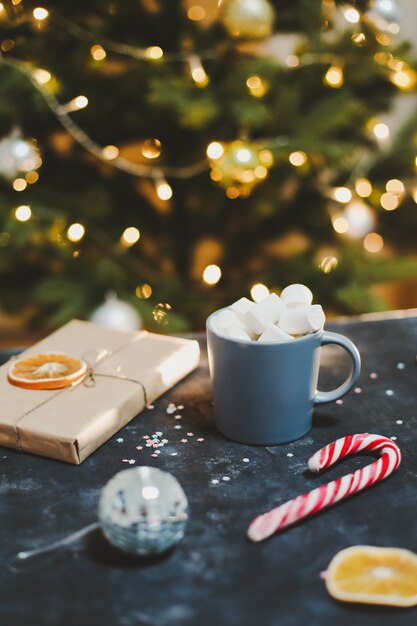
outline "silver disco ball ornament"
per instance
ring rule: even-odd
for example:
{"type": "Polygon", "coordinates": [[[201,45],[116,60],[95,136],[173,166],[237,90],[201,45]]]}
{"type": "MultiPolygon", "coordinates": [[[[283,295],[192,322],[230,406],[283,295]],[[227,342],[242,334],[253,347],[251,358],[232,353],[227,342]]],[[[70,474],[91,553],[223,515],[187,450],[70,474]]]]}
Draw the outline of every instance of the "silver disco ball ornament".
{"type": "Polygon", "coordinates": [[[155,468],[144,466],[120,471],[103,488],[99,504],[99,523],[104,534],[111,544],[125,552],[141,555],[149,555],[163,552],[175,544],[183,537],[188,517],[187,513],[188,503],[185,493],[179,483],[173,475],[155,468]]]}

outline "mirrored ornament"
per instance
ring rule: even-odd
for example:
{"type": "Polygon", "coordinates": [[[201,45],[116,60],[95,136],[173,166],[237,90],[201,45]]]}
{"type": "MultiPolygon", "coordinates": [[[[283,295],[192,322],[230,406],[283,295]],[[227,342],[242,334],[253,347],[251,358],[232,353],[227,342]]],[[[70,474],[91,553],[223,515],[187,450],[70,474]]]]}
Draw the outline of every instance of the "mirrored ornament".
{"type": "Polygon", "coordinates": [[[142,320],[136,309],[128,303],[118,299],[115,291],[108,291],[105,296],[105,302],[96,309],[90,316],[90,321],[117,330],[140,330],[142,327],[142,320]]]}
{"type": "Polygon", "coordinates": [[[17,129],[13,129],[9,135],[0,140],[0,175],[7,179],[12,180],[22,173],[26,173],[38,169],[42,163],[39,150],[34,140],[27,140],[22,137],[21,132],[17,129]]]}
{"type": "Polygon", "coordinates": [[[141,555],[148,555],[163,552],[175,544],[183,537],[188,517],[187,513],[188,503],[185,493],[179,483],[173,475],[155,468],[143,466],[124,470],[115,475],[102,490],[99,506],[99,524],[104,534],[111,544],[125,552],[141,555]]]}
{"type": "Polygon", "coordinates": [[[218,18],[225,28],[231,37],[245,39],[260,39],[268,37],[272,33],[275,17],[274,10],[271,4],[268,0],[220,0],[218,7],[218,18]]]}

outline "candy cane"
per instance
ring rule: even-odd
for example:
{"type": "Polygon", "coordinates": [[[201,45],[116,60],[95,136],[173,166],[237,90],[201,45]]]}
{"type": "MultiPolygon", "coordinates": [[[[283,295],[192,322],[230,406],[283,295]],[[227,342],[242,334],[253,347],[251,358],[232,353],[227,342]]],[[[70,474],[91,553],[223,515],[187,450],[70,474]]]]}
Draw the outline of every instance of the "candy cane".
{"type": "Polygon", "coordinates": [[[358,492],[387,477],[397,469],[401,461],[401,453],[399,448],[391,439],[378,435],[363,433],[341,438],[329,444],[317,452],[309,459],[308,464],[310,471],[317,472],[332,465],[338,460],[356,452],[365,451],[377,451],[382,454],[378,460],[365,467],[319,487],[303,495],[299,496],[264,514],[259,516],[252,521],[248,530],[248,537],[255,542],[261,541],[278,532],[284,528],[333,504],[358,492]]]}

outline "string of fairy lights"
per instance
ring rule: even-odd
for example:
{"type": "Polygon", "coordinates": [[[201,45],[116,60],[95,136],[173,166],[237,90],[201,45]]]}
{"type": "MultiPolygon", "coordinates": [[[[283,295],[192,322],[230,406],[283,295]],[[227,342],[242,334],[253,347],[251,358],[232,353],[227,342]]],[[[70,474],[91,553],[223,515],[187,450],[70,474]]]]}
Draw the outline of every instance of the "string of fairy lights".
{"type": "MultiPolygon", "coordinates": [[[[156,195],[161,202],[170,202],[175,192],[167,179],[188,179],[209,170],[212,180],[223,187],[228,199],[248,197],[256,185],[265,180],[274,164],[273,147],[287,148],[288,164],[301,172],[308,167],[312,155],[292,144],[289,137],[272,137],[254,141],[239,139],[229,142],[214,140],[207,146],[205,158],[183,167],[158,164],[164,147],[158,138],[145,138],[140,146],[144,162],[132,162],[121,155],[122,148],[115,145],[101,145],[89,136],[73,119],[73,115],[90,105],[87,95],[79,94],[65,104],[60,103],[51,87],[57,80],[48,69],[33,66],[10,55],[16,42],[9,37],[0,43],[0,64],[6,65],[23,74],[43,97],[48,107],[75,141],[99,160],[134,176],[152,179],[156,195]]],[[[0,2],[0,20],[9,19],[12,25],[31,20],[41,32],[50,20],[77,38],[90,42],[89,54],[98,67],[105,63],[110,52],[150,63],[183,63],[197,89],[204,88],[211,82],[202,61],[215,58],[218,53],[214,48],[198,52],[181,51],[167,54],[158,44],[143,48],[100,37],[70,21],[54,15],[44,7],[36,7],[28,13],[22,10],[15,15],[14,10],[22,5],[22,0],[9,0],[0,2]]],[[[379,253],[385,245],[382,236],[374,231],[375,215],[366,200],[378,195],[366,175],[367,155],[360,161],[345,186],[335,188],[322,186],[321,191],[329,200],[329,213],[333,228],[339,235],[362,240],[364,249],[369,253],[379,253]]],[[[352,45],[362,47],[370,35],[361,25],[371,26],[376,40],[382,48],[390,45],[399,30],[396,0],[375,0],[371,10],[363,13],[348,3],[337,9],[333,0],[322,0],[324,15],[332,11],[336,21],[343,20],[343,28],[351,28],[352,45]]],[[[10,136],[0,141],[0,174],[2,169],[2,143],[4,154],[11,146],[22,154],[13,155],[20,169],[18,176],[10,176],[13,189],[17,192],[24,191],[28,184],[35,184],[39,177],[38,170],[42,162],[39,151],[34,142],[27,142],[15,129],[10,136]]],[[[323,84],[330,89],[341,89],[345,82],[343,62],[334,55],[305,53],[299,54],[291,53],[283,60],[283,67],[290,71],[312,64],[324,65],[323,84]]],[[[385,71],[388,79],[401,91],[413,91],[417,83],[417,73],[405,61],[382,49],[374,55],[375,63],[385,71]]],[[[417,187],[408,192],[404,182],[391,178],[377,200],[385,211],[395,211],[409,192],[417,204],[417,187]]],[[[391,139],[389,126],[379,118],[368,121],[367,130],[382,150],[388,147],[391,139]]],[[[246,78],[246,87],[253,98],[265,98],[269,88],[267,81],[257,73],[246,78]]],[[[140,230],[135,226],[128,226],[121,234],[119,242],[125,249],[134,246],[140,240],[140,230]]],[[[77,222],[68,225],[64,234],[69,242],[77,244],[86,236],[86,226],[77,222]]],[[[202,282],[208,286],[217,285],[223,273],[218,265],[210,264],[202,271],[202,282]]],[[[30,205],[19,205],[12,213],[18,222],[27,222],[33,215],[30,205]]],[[[319,267],[325,273],[331,272],[339,263],[335,255],[327,254],[320,260],[319,267]]],[[[197,4],[187,7],[187,17],[195,23],[205,18],[205,9],[197,4]]],[[[258,283],[251,288],[251,297],[258,302],[269,293],[268,286],[258,283]]],[[[232,39],[239,43],[239,33],[223,11],[222,20],[232,39]]],[[[265,38],[272,33],[273,17],[271,12],[256,38],[265,38]]],[[[152,295],[152,286],[145,284],[137,287],[136,296],[147,299],[152,295]]]]}

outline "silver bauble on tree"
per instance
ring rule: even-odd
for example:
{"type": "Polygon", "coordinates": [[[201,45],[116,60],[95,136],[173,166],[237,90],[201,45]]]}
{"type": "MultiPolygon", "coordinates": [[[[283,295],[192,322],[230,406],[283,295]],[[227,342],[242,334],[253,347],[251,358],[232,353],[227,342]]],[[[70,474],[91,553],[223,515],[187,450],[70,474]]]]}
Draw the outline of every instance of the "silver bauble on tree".
{"type": "Polygon", "coordinates": [[[115,292],[110,291],[105,294],[105,302],[94,311],[90,317],[92,322],[117,330],[133,331],[142,329],[142,321],[140,316],[136,309],[131,305],[118,299],[115,292]]]}
{"type": "Polygon", "coordinates": [[[271,4],[268,0],[219,0],[218,7],[218,18],[228,32],[231,37],[242,39],[260,39],[268,37],[272,33],[275,16],[274,10],[271,4]]]}
{"type": "Polygon", "coordinates": [[[40,153],[35,141],[24,139],[19,129],[13,129],[9,135],[0,140],[0,175],[7,179],[12,180],[20,174],[35,170],[39,168],[42,162],[40,157],[40,153]]]}

